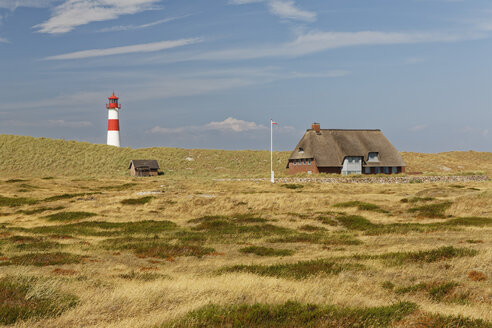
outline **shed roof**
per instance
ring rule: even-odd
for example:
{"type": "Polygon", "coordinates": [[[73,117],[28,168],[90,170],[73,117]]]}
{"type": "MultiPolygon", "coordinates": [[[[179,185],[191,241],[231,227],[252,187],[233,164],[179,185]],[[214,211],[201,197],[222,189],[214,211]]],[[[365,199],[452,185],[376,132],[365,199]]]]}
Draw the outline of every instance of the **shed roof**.
{"type": "Polygon", "coordinates": [[[149,167],[147,168],[154,169],[158,169],[160,168],[157,160],[131,160],[131,161],[128,168],[129,170],[132,166],[132,165],[136,168],[149,167]]]}
{"type": "Polygon", "coordinates": [[[342,167],[345,156],[360,156],[364,158],[364,166],[406,166],[400,154],[379,129],[366,130],[321,129],[318,133],[312,129],[308,129],[305,134],[289,157],[289,160],[297,159],[310,158],[314,159],[319,167],[342,167]],[[366,162],[370,152],[378,152],[379,162],[366,162]]]}

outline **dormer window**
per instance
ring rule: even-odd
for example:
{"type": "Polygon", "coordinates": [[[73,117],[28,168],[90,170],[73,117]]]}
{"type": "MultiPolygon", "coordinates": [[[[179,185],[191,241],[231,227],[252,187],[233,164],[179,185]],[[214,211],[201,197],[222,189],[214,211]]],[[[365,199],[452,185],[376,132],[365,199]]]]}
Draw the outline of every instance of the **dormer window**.
{"type": "Polygon", "coordinates": [[[301,147],[299,147],[299,153],[302,153],[300,154],[304,153],[304,149],[301,147]]]}
{"type": "Polygon", "coordinates": [[[368,162],[379,162],[378,152],[369,152],[368,157],[367,163],[368,162]]]}

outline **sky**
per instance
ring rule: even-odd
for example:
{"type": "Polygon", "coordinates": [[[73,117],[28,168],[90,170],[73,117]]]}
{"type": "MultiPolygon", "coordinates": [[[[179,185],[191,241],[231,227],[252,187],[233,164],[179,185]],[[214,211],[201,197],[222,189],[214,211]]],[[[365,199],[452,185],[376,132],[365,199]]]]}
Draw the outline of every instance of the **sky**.
{"type": "Polygon", "coordinates": [[[0,0],[0,133],[83,141],[102,144],[106,143],[107,113],[105,106],[114,89],[122,105],[120,113],[121,144],[125,147],[170,147],[226,149],[270,149],[270,118],[279,123],[274,128],[274,150],[292,150],[312,122],[319,122],[322,128],[353,129],[380,129],[400,151],[439,152],[458,150],[492,151],[492,2],[487,0],[152,0],[0,0]]]}

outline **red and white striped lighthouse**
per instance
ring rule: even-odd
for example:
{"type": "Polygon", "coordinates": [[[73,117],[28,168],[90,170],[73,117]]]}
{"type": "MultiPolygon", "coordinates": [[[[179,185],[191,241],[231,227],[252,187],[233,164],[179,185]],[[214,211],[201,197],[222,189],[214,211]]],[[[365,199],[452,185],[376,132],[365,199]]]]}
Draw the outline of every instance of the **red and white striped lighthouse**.
{"type": "Polygon", "coordinates": [[[114,95],[114,90],[112,96],[108,98],[110,104],[106,104],[106,108],[108,109],[108,126],[107,141],[107,145],[115,146],[120,148],[120,143],[119,120],[119,109],[121,109],[121,105],[118,104],[118,100],[119,98],[114,95]]]}

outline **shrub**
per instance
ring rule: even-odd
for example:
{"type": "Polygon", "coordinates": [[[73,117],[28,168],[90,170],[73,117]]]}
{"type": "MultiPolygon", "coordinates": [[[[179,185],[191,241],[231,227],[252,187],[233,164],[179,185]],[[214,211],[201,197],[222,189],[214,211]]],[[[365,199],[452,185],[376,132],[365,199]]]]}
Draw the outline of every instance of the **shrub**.
{"type": "Polygon", "coordinates": [[[393,290],[395,287],[394,283],[393,283],[390,281],[386,281],[384,282],[383,282],[381,286],[382,286],[382,288],[389,290],[393,290]]]}
{"type": "Polygon", "coordinates": [[[432,201],[436,199],[432,197],[414,197],[412,198],[404,198],[400,200],[400,202],[405,203],[410,203],[425,202],[432,201]]]}
{"type": "Polygon", "coordinates": [[[86,212],[61,212],[53,214],[43,217],[50,221],[72,221],[84,219],[92,217],[97,215],[96,213],[86,212]]]}
{"type": "Polygon", "coordinates": [[[445,218],[445,212],[452,204],[452,202],[444,202],[442,203],[423,205],[424,206],[410,208],[408,211],[410,213],[416,213],[418,217],[437,218],[445,218]]]}
{"type": "Polygon", "coordinates": [[[311,234],[305,233],[297,233],[282,237],[269,239],[268,241],[274,243],[295,243],[299,242],[306,243],[318,244],[329,245],[359,245],[363,243],[360,240],[356,239],[352,236],[344,234],[331,234],[315,233],[311,234]]]}
{"type": "Polygon", "coordinates": [[[457,328],[489,328],[492,326],[491,323],[480,319],[474,319],[466,318],[462,316],[445,316],[436,314],[424,313],[415,319],[414,319],[411,325],[413,327],[422,327],[457,328]]]}
{"type": "Polygon", "coordinates": [[[385,210],[374,204],[358,201],[347,201],[349,202],[338,203],[332,206],[340,208],[357,207],[359,210],[370,211],[378,212],[383,213],[389,213],[389,211],[385,210]]]}
{"type": "Polygon", "coordinates": [[[37,203],[37,200],[29,198],[12,198],[8,197],[0,196],[0,207],[16,207],[24,205],[32,205],[37,203]]]}
{"type": "Polygon", "coordinates": [[[164,220],[162,221],[151,221],[123,222],[105,222],[97,221],[66,224],[53,226],[42,226],[29,229],[23,229],[23,231],[39,234],[48,234],[67,235],[69,236],[73,234],[77,235],[96,236],[112,236],[116,235],[153,234],[175,229],[178,226],[173,222],[164,220]]]}
{"type": "Polygon", "coordinates": [[[41,266],[58,265],[80,263],[83,258],[82,256],[71,254],[69,253],[56,252],[52,253],[30,253],[22,255],[16,256],[11,257],[7,262],[2,263],[2,265],[22,265],[26,266],[28,265],[41,266]]]}
{"type": "Polygon", "coordinates": [[[439,302],[440,301],[446,296],[451,293],[458,284],[454,282],[446,282],[448,283],[444,283],[433,286],[429,289],[429,294],[431,298],[435,301],[439,302]]]}
{"type": "Polygon", "coordinates": [[[197,245],[186,243],[171,244],[164,240],[157,238],[152,239],[144,238],[117,238],[115,239],[110,239],[103,242],[103,246],[110,249],[123,250],[130,250],[138,257],[146,258],[144,257],[164,258],[164,259],[173,257],[184,256],[192,256],[201,257],[212,253],[216,250],[212,248],[207,248],[197,245]]]}
{"type": "Polygon", "coordinates": [[[25,182],[28,180],[20,179],[11,179],[4,181],[7,183],[16,183],[21,182],[25,182]]]}
{"type": "Polygon", "coordinates": [[[282,249],[277,249],[258,246],[252,246],[240,249],[240,252],[244,253],[253,254],[260,256],[289,256],[294,254],[294,250],[282,249]]]}
{"type": "Polygon", "coordinates": [[[47,290],[42,293],[31,293],[34,284],[33,281],[25,278],[8,276],[0,280],[0,324],[10,325],[20,320],[25,320],[34,318],[51,317],[59,315],[64,311],[76,305],[78,300],[75,296],[68,294],[61,293],[51,290],[47,290]]]}
{"type": "Polygon", "coordinates": [[[343,271],[356,271],[361,270],[365,267],[360,264],[341,263],[325,260],[313,260],[309,261],[300,261],[296,263],[290,264],[260,265],[238,265],[224,268],[219,271],[222,272],[246,272],[266,276],[271,276],[281,278],[302,279],[321,274],[331,275],[335,275],[343,271]]]}
{"type": "Polygon", "coordinates": [[[136,183],[124,183],[126,184],[111,186],[105,186],[99,187],[100,190],[115,191],[120,191],[125,190],[137,185],[136,183]]]}
{"type": "Polygon", "coordinates": [[[136,272],[132,270],[130,273],[122,274],[117,277],[119,277],[123,279],[131,280],[152,281],[160,279],[167,279],[170,277],[162,274],[146,272],[142,273],[136,272]]]}
{"type": "Polygon", "coordinates": [[[14,244],[16,249],[23,250],[47,250],[53,248],[61,247],[61,244],[52,241],[48,241],[38,237],[20,236],[12,236],[7,240],[14,244]]]}
{"type": "Polygon", "coordinates": [[[304,188],[304,186],[300,184],[283,184],[280,186],[288,189],[300,189],[304,188]]]}
{"type": "Polygon", "coordinates": [[[383,260],[390,265],[399,265],[407,263],[428,263],[440,261],[457,257],[474,256],[478,254],[478,251],[472,249],[462,248],[455,248],[451,246],[447,246],[445,247],[441,247],[433,250],[412,252],[399,252],[389,253],[373,256],[368,256],[371,258],[378,258],[383,260]]]}
{"type": "Polygon", "coordinates": [[[52,208],[45,207],[41,207],[36,209],[30,210],[20,210],[16,212],[28,215],[37,214],[42,213],[46,211],[55,211],[64,209],[64,207],[63,206],[60,206],[52,208]]]}
{"type": "Polygon", "coordinates": [[[449,225],[472,226],[488,226],[492,225],[492,218],[480,217],[463,217],[465,218],[461,218],[451,219],[449,220],[444,224],[449,225]]]}
{"type": "Polygon", "coordinates": [[[126,199],[121,201],[121,204],[126,205],[140,205],[148,203],[155,197],[152,196],[146,196],[146,197],[131,199],[126,199]]]}
{"type": "Polygon", "coordinates": [[[474,271],[470,271],[468,274],[469,279],[473,281],[483,281],[487,280],[487,278],[485,274],[481,272],[473,270],[474,271]]]}
{"type": "Polygon", "coordinates": [[[324,231],[326,230],[325,228],[311,225],[301,225],[303,226],[299,227],[299,230],[310,232],[320,231],[324,231]]]}
{"type": "Polygon", "coordinates": [[[59,195],[52,196],[44,199],[45,202],[51,202],[61,200],[71,199],[76,197],[80,197],[89,195],[100,194],[96,192],[92,192],[94,193],[75,193],[71,194],[67,193],[59,195]]]}
{"type": "Polygon", "coordinates": [[[289,301],[283,304],[273,305],[262,304],[221,306],[217,305],[208,305],[191,312],[179,319],[162,325],[162,328],[169,327],[177,328],[196,327],[244,327],[261,328],[274,327],[278,328],[325,327],[341,328],[358,327],[364,328],[375,327],[387,327],[393,322],[399,321],[417,310],[417,304],[406,302],[402,302],[387,306],[367,308],[350,308],[326,305],[303,304],[296,302],[289,301]]]}

